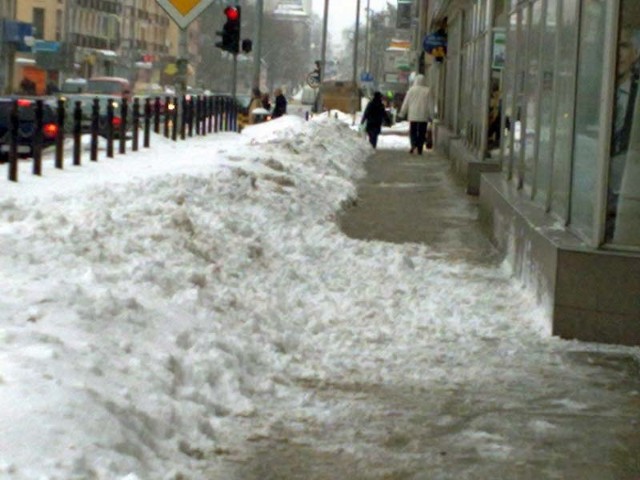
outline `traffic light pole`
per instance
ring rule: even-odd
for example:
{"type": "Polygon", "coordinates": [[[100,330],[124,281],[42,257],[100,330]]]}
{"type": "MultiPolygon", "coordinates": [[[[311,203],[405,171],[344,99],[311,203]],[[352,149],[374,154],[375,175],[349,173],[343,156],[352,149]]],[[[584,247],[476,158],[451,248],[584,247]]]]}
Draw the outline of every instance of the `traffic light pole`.
{"type": "Polygon", "coordinates": [[[323,80],[324,82],[326,67],[326,52],[327,40],[328,20],[329,0],[325,0],[324,7],[323,27],[322,36],[321,55],[320,82],[320,86],[316,94],[315,108],[315,112],[321,113],[322,103],[322,92],[321,94],[323,80]]]}
{"type": "Polygon", "coordinates": [[[232,96],[235,102],[236,99],[237,81],[237,54],[233,54],[233,62],[232,83],[232,96]]]}
{"type": "Polygon", "coordinates": [[[352,80],[354,89],[352,93],[353,98],[352,105],[353,125],[355,125],[356,119],[356,114],[360,109],[360,98],[358,86],[358,54],[359,34],[360,12],[361,1],[357,0],[356,11],[355,36],[354,42],[353,63],[353,71],[352,80]]]}
{"type": "Polygon", "coordinates": [[[179,32],[179,43],[177,65],[177,75],[175,88],[178,98],[182,98],[186,93],[186,83],[188,68],[188,37],[186,28],[181,28],[179,32]]]}
{"type": "Polygon", "coordinates": [[[263,4],[264,0],[256,0],[256,24],[255,39],[253,47],[254,54],[253,55],[254,60],[253,65],[253,87],[258,88],[260,87],[261,58],[262,42],[263,12],[264,8],[263,4]]]}

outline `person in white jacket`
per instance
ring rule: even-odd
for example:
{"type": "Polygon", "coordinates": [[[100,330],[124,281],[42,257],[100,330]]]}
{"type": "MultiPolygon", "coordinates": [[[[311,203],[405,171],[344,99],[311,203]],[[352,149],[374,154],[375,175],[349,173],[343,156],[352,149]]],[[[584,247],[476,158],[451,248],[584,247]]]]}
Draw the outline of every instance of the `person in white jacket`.
{"type": "Polygon", "coordinates": [[[415,78],[413,84],[406,93],[400,112],[400,116],[406,118],[410,123],[410,134],[411,148],[410,153],[418,152],[421,156],[425,142],[428,122],[430,121],[433,110],[433,102],[430,90],[426,85],[425,75],[419,74],[415,78]]]}

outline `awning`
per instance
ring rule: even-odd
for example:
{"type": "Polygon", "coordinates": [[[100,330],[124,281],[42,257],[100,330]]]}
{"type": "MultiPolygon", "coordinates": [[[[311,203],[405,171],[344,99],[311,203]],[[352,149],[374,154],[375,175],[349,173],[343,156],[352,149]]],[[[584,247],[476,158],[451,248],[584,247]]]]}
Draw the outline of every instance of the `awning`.
{"type": "Polygon", "coordinates": [[[17,57],[15,59],[15,63],[21,65],[34,65],[36,64],[36,60],[31,58],[17,57]]]}

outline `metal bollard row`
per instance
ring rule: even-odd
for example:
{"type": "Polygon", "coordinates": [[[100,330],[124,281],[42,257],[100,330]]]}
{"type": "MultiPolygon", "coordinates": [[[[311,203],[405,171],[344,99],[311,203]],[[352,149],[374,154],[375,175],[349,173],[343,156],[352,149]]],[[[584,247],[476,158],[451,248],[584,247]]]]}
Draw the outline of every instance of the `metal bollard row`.
{"type": "Polygon", "coordinates": [[[1,146],[0,163],[8,162],[8,178],[12,181],[18,181],[18,161],[23,158],[33,158],[33,175],[42,175],[42,156],[45,149],[51,146],[54,150],[54,168],[63,170],[65,161],[65,140],[71,139],[71,161],[74,166],[81,166],[83,152],[82,143],[83,135],[89,135],[89,157],[91,161],[98,161],[99,138],[104,138],[106,145],[106,156],[113,159],[117,142],[118,154],[127,154],[127,140],[132,151],[139,151],[141,134],[143,148],[150,148],[152,131],[174,141],[225,131],[238,131],[238,110],[235,102],[228,96],[199,96],[170,97],[172,96],[129,100],[125,98],[103,102],[96,96],[90,103],[74,99],[66,100],[61,98],[54,104],[43,99],[21,99],[13,101],[9,118],[7,144],[1,146]],[[33,132],[32,137],[25,141],[24,130],[33,132]],[[28,117],[33,127],[23,128],[28,117]],[[30,109],[34,112],[24,116],[24,109],[30,109]]]}

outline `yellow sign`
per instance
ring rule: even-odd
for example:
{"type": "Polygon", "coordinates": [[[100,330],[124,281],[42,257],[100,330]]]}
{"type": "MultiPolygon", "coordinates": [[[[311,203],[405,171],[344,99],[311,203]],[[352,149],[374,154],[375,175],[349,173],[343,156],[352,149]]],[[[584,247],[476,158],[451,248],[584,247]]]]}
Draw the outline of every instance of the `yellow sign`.
{"type": "Polygon", "coordinates": [[[156,0],[157,4],[159,4],[178,25],[181,29],[186,29],[189,24],[205,9],[211,4],[212,4],[214,0],[156,0]]]}
{"type": "Polygon", "coordinates": [[[186,15],[194,8],[200,3],[200,0],[170,0],[170,3],[175,6],[176,9],[184,16],[186,15]]]}

